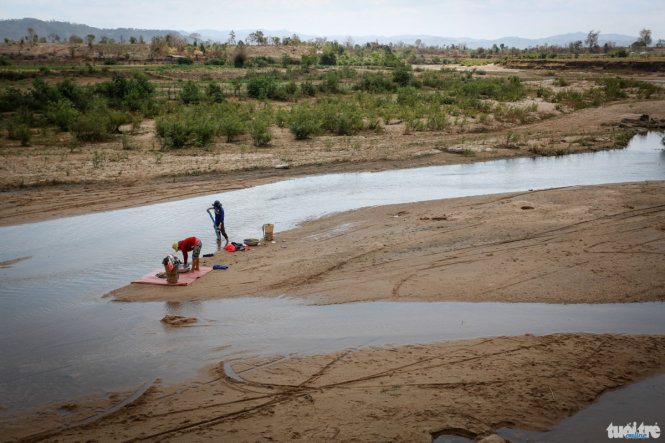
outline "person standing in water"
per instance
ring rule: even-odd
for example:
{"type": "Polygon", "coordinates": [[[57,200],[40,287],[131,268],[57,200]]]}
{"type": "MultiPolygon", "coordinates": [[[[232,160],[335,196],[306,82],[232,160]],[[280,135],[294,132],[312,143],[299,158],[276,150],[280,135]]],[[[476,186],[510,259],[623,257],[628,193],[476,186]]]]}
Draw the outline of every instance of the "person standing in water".
{"type": "Polygon", "coordinates": [[[207,209],[208,211],[212,209],[214,210],[215,218],[214,223],[217,229],[226,240],[225,246],[229,244],[229,239],[225,231],[224,222],[224,210],[220,201],[216,200],[213,204],[213,206],[207,209]]]}

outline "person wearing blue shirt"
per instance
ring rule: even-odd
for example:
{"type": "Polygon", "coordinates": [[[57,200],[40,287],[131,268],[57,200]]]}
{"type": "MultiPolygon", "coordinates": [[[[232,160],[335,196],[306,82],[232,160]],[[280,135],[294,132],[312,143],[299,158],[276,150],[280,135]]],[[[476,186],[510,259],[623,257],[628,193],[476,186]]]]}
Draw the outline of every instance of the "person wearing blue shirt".
{"type": "Polygon", "coordinates": [[[217,200],[213,204],[213,206],[207,209],[208,211],[213,208],[215,216],[214,223],[217,229],[222,235],[226,241],[225,247],[229,243],[229,239],[225,231],[224,222],[224,211],[221,202],[217,200]]]}

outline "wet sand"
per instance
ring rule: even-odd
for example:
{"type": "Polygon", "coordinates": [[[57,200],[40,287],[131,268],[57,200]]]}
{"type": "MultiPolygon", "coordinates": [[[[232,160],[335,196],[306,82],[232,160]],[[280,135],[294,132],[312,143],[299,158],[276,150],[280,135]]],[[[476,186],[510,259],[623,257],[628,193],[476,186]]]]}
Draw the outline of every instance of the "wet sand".
{"type": "Polygon", "coordinates": [[[117,393],[108,398],[67,403],[4,427],[4,438],[31,441],[378,441],[430,442],[440,433],[480,438],[493,435],[497,428],[506,427],[543,431],[589,404],[602,393],[665,370],[665,337],[574,334],[558,334],[546,336],[495,337],[433,344],[383,348],[350,349],[325,355],[260,358],[229,362],[225,371],[223,362],[209,367],[195,380],[173,386],[164,385],[158,380],[151,386],[138,392],[117,393]],[[82,422],[91,417],[100,417],[93,421],[62,430],[58,428],[82,422]],[[117,410],[111,409],[116,404],[124,404],[117,410]]]}
{"type": "Polygon", "coordinates": [[[471,197],[360,209],[309,222],[295,230],[275,233],[275,243],[269,242],[245,252],[217,251],[214,257],[201,259],[201,266],[228,265],[229,269],[211,273],[187,287],[165,287],[131,284],[108,295],[119,301],[182,301],[251,296],[288,296],[308,299],[320,304],[378,301],[426,301],[584,303],[621,303],[665,300],[665,187],[665,181],[554,189],[541,191],[471,197]]]}
{"type": "MultiPolygon", "coordinates": [[[[168,385],[157,379],[154,384],[100,398],[77,399],[1,424],[5,438],[27,441],[200,441],[204,440],[243,441],[430,441],[439,434],[453,434],[482,439],[504,426],[544,431],[593,402],[602,393],[665,371],[665,336],[568,333],[543,336],[492,337],[431,344],[343,350],[323,355],[288,355],[235,359],[211,365],[189,382],[168,385]]],[[[368,301],[479,301],[577,303],[664,301],[665,289],[665,181],[568,188],[444,200],[361,209],[310,222],[294,230],[275,233],[275,242],[232,254],[221,250],[200,265],[228,264],[228,270],[211,272],[188,287],[165,287],[131,284],[106,296],[120,302],[185,301],[248,296],[291,296],[322,304],[368,301]]]]}

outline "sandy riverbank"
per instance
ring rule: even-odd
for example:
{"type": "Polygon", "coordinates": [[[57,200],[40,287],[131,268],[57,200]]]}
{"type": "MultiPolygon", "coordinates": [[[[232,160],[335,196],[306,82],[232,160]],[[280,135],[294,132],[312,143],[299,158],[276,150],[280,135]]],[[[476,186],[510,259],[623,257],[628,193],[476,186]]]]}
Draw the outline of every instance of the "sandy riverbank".
{"type": "Polygon", "coordinates": [[[120,301],[181,301],[250,296],[288,296],[312,299],[321,304],[367,301],[472,301],[571,303],[605,303],[659,301],[665,298],[665,181],[554,189],[532,192],[482,196],[368,208],[344,213],[307,223],[295,230],[275,233],[275,243],[268,243],[246,252],[216,252],[214,257],[202,259],[202,266],[229,265],[229,270],[212,272],[188,287],[167,287],[133,284],[114,291],[111,296],[120,301]]]}
{"type": "MultiPolygon", "coordinates": [[[[633,336],[572,333],[543,336],[494,337],[419,345],[342,350],[328,354],[243,358],[211,365],[190,381],[169,386],[158,380],[145,391],[113,393],[104,398],[77,399],[2,424],[4,438],[31,441],[93,440],[98,441],[191,441],[214,440],[251,441],[428,441],[442,433],[481,438],[504,426],[543,431],[588,405],[602,393],[665,371],[665,339],[661,336],[633,336]],[[97,419],[65,430],[61,427],[92,418],[97,419]]],[[[665,290],[665,181],[556,189],[516,194],[491,195],[362,209],[306,223],[296,230],[275,233],[276,242],[237,253],[220,252],[201,261],[203,265],[226,264],[230,269],[210,273],[188,287],[159,287],[133,284],[109,294],[116,301],[182,301],[229,297],[290,295],[323,304],[362,301],[480,301],[582,303],[663,301],[665,290]]],[[[196,327],[196,321],[187,321],[184,327],[196,327]]]]}
{"type": "MultiPolygon", "coordinates": [[[[359,441],[431,442],[439,433],[481,438],[492,435],[500,426],[545,431],[562,419],[587,406],[602,393],[665,370],[665,337],[574,334],[558,334],[546,336],[497,337],[391,348],[371,348],[341,351],[325,355],[259,358],[231,362],[236,378],[230,377],[221,363],[207,368],[196,380],[168,387],[158,381],[126,406],[105,415],[113,406],[132,396],[133,392],[117,393],[105,399],[72,401],[4,426],[3,438],[28,441],[359,441]],[[58,429],[98,415],[97,420],[68,429],[58,429]]],[[[495,435],[493,442],[504,441],[495,435]]]]}

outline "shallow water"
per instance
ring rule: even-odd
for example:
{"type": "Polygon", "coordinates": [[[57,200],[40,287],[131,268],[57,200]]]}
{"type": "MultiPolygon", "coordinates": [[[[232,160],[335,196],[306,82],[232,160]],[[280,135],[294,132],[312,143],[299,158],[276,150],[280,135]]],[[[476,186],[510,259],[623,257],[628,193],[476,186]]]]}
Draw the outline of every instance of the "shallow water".
{"type": "Polygon", "coordinates": [[[650,426],[658,423],[662,430],[664,414],[663,410],[665,395],[665,375],[660,375],[628,386],[619,390],[605,393],[598,398],[593,404],[574,415],[565,419],[548,432],[538,432],[504,428],[498,430],[497,434],[515,443],[539,442],[544,443],[568,442],[573,443],[581,443],[605,441],[610,441],[608,435],[607,428],[610,424],[623,426],[635,423],[650,426]]]}
{"type": "MultiPolygon", "coordinates": [[[[500,436],[514,443],[527,443],[531,442],[546,443],[581,443],[610,441],[606,428],[611,424],[624,426],[633,423],[651,426],[662,422],[663,414],[663,400],[665,396],[665,375],[660,375],[628,386],[618,390],[605,393],[589,406],[570,417],[564,419],[549,432],[538,432],[507,428],[500,428],[495,432],[500,436]]],[[[451,435],[442,435],[433,440],[434,443],[472,443],[472,439],[451,435]]]]}
{"type": "MultiPolygon", "coordinates": [[[[305,220],[360,207],[474,195],[578,185],[665,179],[665,156],[660,134],[635,137],[627,149],[549,158],[525,158],[478,163],[367,173],[335,174],[301,178],[226,193],[149,206],[0,228],[0,262],[28,257],[0,270],[0,404],[12,408],[67,398],[89,392],[94,386],[102,390],[136,386],[151,377],[191,375],[204,359],[215,361],[228,354],[209,353],[212,348],[229,344],[234,352],[244,350],[263,353],[322,352],[352,346],[455,339],[468,336],[441,330],[441,323],[434,321],[421,328],[420,320],[432,306],[413,312],[419,304],[409,304],[383,309],[380,304],[361,305],[309,307],[299,302],[247,299],[219,302],[176,304],[116,304],[100,298],[102,294],[124,285],[159,266],[174,241],[195,234],[204,241],[203,254],[216,248],[212,224],[205,211],[212,201],[220,198],[226,209],[226,229],[233,240],[260,236],[262,223],[276,223],[276,232],[292,228],[305,220]],[[207,327],[167,329],[157,321],[168,313],[215,319],[207,327]],[[405,312],[412,322],[395,333],[392,309],[405,312]],[[353,312],[362,315],[353,329],[344,323],[353,312]],[[282,320],[296,325],[294,329],[276,327],[282,320]],[[215,316],[219,305],[233,316],[215,316]],[[312,323],[306,323],[314,311],[321,315],[312,323]],[[311,331],[327,330],[321,337],[311,331]]],[[[563,312],[551,332],[583,330],[581,325],[569,326],[563,312]]],[[[638,328],[655,321],[647,309],[634,320],[638,328]]],[[[477,326],[476,334],[539,333],[528,328],[513,332],[493,332],[477,326]]],[[[623,332],[611,328],[605,332],[623,332]]]]}
{"type": "Polygon", "coordinates": [[[323,306],[306,304],[303,300],[281,297],[272,299],[252,298],[180,303],[119,303],[89,304],[79,309],[73,322],[60,319],[6,336],[0,346],[0,391],[3,405],[12,408],[49,401],[64,401],[72,396],[138,385],[160,377],[175,381],[190,375],[204,364],[249,355],[276,355],[324,353],[348,348],[419,343],[503,335],[520,335],[526,333],[537,335],[568,332],[650,334],[665,334],[665,303],[586,305],[475,303],[444,302],[436,303],[409,303],[375,302],[323,306]],[[174,328],[163,325],[160,320],[166,313],[199,318],[198,326],[174,328]]]}

